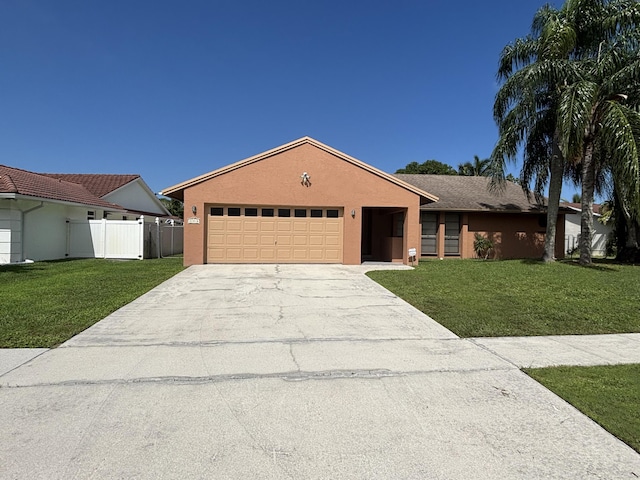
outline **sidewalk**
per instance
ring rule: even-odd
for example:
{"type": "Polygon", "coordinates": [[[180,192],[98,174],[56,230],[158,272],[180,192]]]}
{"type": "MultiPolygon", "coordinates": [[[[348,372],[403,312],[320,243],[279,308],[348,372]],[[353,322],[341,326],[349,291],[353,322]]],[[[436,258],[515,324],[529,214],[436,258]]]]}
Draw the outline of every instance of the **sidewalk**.
{"type": "Polygon", "coordinates": [[[590,366],[640,363],[640,332],[629,334],[587,335],[546,336],[518,337],[496,337],[472,338],[468,340],[520,368],[539,368],[555,366],[590,366]]]}
{"type": "Polygon", "coordinates": [[[17,348],[13,349],[0,349],[0,376],[1,376],[7,373],[37,357],[48,350],[47,348],[17,348]]]}
{"type": "MultiPolygon", "coordinates": [[[[640,363],[640,333],[628,334],[588,335],[509,337],[485,337],[462,339],[473,343],[519,368],[540,368],[556,366],[590,366],[640,363]]],[[[5,374],[49,350],[41,348],[28,349],[0,349],[0,376],[5,374]]]]}

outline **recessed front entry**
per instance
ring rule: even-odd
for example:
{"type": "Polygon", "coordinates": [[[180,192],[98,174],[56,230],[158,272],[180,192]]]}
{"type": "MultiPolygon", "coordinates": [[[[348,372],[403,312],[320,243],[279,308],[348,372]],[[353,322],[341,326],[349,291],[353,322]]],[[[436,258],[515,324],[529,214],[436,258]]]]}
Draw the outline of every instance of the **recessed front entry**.
{"type": "Polygon", "coordinates": [[[252,206],[209,206],[207,233],[207,263],[343,263],[343,209],[326,207],[252,206]]]}
{"type": "Polygon", "coordinates": [[[362,207],[361,261],[402,261],[406,243],[404,236],[406,209],[399,207],[362,207]]]}

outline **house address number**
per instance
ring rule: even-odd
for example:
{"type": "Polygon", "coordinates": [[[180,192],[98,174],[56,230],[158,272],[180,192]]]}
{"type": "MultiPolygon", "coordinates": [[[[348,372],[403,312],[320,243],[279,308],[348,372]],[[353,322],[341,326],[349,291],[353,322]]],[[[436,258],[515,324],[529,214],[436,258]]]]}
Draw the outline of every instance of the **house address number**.
{"type": "Polygon", "coordinates": [[[188,218],[187,223],[190,224],[199,224],[200,222],[200,218],[196,217],[190,217],[192,218],[188,218]]]}

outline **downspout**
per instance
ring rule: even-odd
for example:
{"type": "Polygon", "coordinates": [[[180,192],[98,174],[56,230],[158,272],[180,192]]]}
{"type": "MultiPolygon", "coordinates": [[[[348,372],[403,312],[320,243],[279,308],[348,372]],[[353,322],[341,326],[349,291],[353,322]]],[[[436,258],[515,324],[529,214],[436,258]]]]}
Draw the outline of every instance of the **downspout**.
{"type": "Polygon", "coordinates": [[[20,210],[22,215],[21,216],[21,251],[22,261],[26,261],[25,250],[25,218],[26,214],[30,213],[43,207],[45,202],[41,201],[39,205],[31,208],[27,210],[20,210]]]}

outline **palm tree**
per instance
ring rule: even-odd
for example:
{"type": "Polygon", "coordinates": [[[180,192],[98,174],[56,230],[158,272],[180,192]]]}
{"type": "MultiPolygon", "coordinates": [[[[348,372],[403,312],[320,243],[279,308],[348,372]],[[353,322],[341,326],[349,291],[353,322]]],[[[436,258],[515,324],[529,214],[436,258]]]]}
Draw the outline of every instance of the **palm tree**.
{"type": "Polygon", "coordinates": [[[499,138],[490,159],[491,188],[497,191],[504,187],[506,162],[515,160],[521,146],[524,147],[523,165],[520,177],[523,190],[530,196],[530,183],[534,182],[534,192],[537,198],[541,198],[545,187],[549,182],[549,197],[547,207],[547,222],[543,260],[549,262],[554,260],[557,219],[564,171],[564,161],[559,143],[560,137],[556,117],[561,85],[575,81],[578,77],[578,71],[570,58],[576,39],[575,32],[559,10],[548,5],[541,8],[534,17],[531,34],[505,47],[501,53],[498,79],[504,81],[494,103],[494,116],[499,128],[499,138]]]}
{"type": "MultiPolygon", "coordinates": [[[[581,171],[582,205],[581,264],[591,263],[592,209],[594,188],[605,159],[611,163],[614,181],[624,182],[624,178],[637,178],[638,129],[637,112],[622,104],[631,92],[637,93],[637,79],[640,74],[640,68],[637,63],[639,39],[640,4],[635,0],[567,0],[560,11],[545,5],[535,16],[531,35],[508,46],[503,50],[498,75],[504,82],[496,97],[494,116],[498,124],[500,137],[492,155],[492,185],[497,187],[503,182],[505,161],[514,160],[519,146],[524,145],[524,160],[521,175],[524,189],[535,179],[535,192],[539,194],[549,180],[548,215],[544,260],[553,259],[555,231],[565,160],[569,161],[571,169],[581,171]]],[[[630,203],[637,204],[638,184],[627,180],[624,190],[630,203]]]]}
{"type": "Polygon", "coordinates": [[[485,159],[481,160],[477,155],[474,155],[474,162],[467,162],[463,164],[459,164],[458,169],[458,174],[466,176],[488,176],[489,172],[490,159],[485,159]]]}
{"type": "Polygon", "coordinates": [[[637,31],[640,20],[640,6],[637,1],[621,0],[614,1],[568,0],[563,9],[565,14],[577,28],[581,51],[576,63],[580,71],[580,79],[563,87],[558,106],[557,121],[561,135],[561,149],[564,156],[571,163],[580,165],[582,190],[580,252],[580,264],[590,264],[593,232],[593,201],[598,177],[604,168],[610,169],[615,187],[629,218],[637,218],[640,213],[640,186],[638,181],[640,169],[640,114],[629,103],[639,104],[637,81],[640,74],[640,58],[638,51],[640,36],[637,31]]]}

